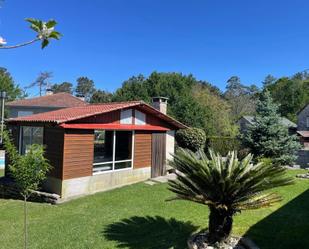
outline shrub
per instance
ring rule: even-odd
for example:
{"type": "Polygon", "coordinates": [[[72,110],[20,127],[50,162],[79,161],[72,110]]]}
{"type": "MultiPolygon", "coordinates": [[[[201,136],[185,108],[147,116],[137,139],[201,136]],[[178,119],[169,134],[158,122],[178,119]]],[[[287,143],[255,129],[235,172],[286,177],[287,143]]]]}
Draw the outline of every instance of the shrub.
{"type": "Polygon", "coordinates": [[[176,135],[176,139],[178,146],[191,150],[195,152],[204,147],[206,140],[206,135],[204,131],[204,130],[197,128],[186,128],[188,129],[184,129],[177,131],[176,135]]]}
{"type": "Polygon", "coordinates": [[[229,151],[239,151],[242,149],[240,140],[234,137],[219,137],[213,136],[208,138],[207,137],[207,142],[205,148],[206,152],[207,151],[210,149],[211,149],[219,153],[224,156],[228,154],[229,151]]]}

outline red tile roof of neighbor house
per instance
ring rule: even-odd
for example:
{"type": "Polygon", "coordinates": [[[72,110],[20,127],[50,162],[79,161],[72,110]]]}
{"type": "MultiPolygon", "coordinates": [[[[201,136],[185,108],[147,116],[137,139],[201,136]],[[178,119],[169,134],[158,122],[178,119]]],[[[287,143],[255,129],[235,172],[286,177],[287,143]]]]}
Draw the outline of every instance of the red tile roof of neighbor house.
{"type": "Polygon", "coordinates": [[[309,137],[309,131],[297,131],[297,133],[301,136],[306,138],[309,137]]]}
{"type": "Polygon", "coordinates": [[[13,118],[9,119],[8,122],[28,122],[51,123],[62,124],[67,122],[76,120],[101,114],[137,106],[146,112],[150,113],[165,121],[175,127],[180,128],[186,128],[186,126],[169,116],[162,113],[151,106],[142,101],[131,101],[127,102],[116,102],[100,104],[93,104],[80,107],[75,107],[62,109],[54,111],[46,112],[32,115],[28,116],[13,118]]]}
{"type": "Polygon", "coordinates": [[[69,107],[85,106],[89,104],[82,100],[77,97],[73,96],[69,93],[55,93],[55,94],[38,97],[27,99],[16,100],[11,102],[6,103],[7,106],[20,106],[35,107],[33,106],[40,107],[64,107],[62,108],[69,107]]]}

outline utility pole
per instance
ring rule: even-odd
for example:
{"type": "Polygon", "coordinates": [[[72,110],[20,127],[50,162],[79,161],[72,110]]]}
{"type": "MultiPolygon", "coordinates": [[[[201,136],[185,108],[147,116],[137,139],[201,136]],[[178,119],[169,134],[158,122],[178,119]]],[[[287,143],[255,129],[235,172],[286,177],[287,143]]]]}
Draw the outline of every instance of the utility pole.
{"type": "Polygon", "coordinates": [[[4,121],[4,111],[5,103],[6,93],[5,91],[1,91],[0,93],[1,109],[1,136],[0,145],[4,144],[3,143],[3,137],[4,121]]]}

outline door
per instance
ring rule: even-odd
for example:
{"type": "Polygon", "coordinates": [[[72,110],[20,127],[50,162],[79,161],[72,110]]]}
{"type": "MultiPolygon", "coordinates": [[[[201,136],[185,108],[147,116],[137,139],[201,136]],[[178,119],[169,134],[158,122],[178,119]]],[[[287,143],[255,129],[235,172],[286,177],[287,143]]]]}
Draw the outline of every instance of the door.
{"type": "Polygon", "coordinates": [[[164,132],[160,133],[153,133],[152,136],[152,161],[151,176],[152,178],[164,175],[166,174],[166,134],[167,133],[164,132]]]}

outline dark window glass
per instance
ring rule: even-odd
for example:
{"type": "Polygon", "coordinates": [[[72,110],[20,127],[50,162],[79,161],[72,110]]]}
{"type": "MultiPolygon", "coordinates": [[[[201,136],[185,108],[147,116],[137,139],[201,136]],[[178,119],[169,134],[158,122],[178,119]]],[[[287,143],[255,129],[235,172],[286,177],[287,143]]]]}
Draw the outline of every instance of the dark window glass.
{"type": "Polygon", "coordinates": [[[116,140],[115,157],[115,161],[128,160],[132,159],[132,132],[130,131],[116,131],[116,140]]]}
{"type": "Polygon", "coordinates": [[[126,168],[130,168],[131,167],[131,163],[133,162],[130,161],[127,161],[123,162],[115,162],[115,170],[120,169],[126,168]]]}
{"type": "Polygon", "coordinates": [[[98,130],[93,134],[95,135],[94,146],[94,164],[99,163],[112,162],[113,160],[113,131],[98,130]]]}

